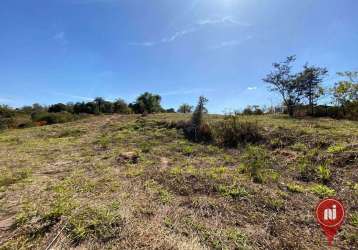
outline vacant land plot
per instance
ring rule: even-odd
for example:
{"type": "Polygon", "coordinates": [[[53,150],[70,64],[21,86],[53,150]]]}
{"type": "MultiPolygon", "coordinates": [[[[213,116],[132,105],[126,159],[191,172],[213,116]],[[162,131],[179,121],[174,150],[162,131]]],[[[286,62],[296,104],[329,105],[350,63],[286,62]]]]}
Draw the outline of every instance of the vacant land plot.
{"type": "MultiPolygon", "coordinates": [[[[243,117],[239,119],[257,122],[264,139],[262,143],[254,145],[241,145],[234,149],[219,147],[214,144],[203,144],[190,142],[184,137],[182,132],[168,125],[180,120],[187,120],[188,116],[175,114],[167,115],[133,116],[102,116],[71,123],[18,130],[8,130],[0,134],[0,249],[66,249],[70,248],[111,249],[324,249],[328,243],[314,217],[314,207],[321,198],[335,196],[344,202],[347,212],[345,223],[336,238],[335,245],[337,249],[358,249],[358,122],[323,119],[301,120],[288,119],[284,116],[257,116],[243,117]]],[[[210,123],[224,118],[219,116],[209,116],[210,123]]]]}

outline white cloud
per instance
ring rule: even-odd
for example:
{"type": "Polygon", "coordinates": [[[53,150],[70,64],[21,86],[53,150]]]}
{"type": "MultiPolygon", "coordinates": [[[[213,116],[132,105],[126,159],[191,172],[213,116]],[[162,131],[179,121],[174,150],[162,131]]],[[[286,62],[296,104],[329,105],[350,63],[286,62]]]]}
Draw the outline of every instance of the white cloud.
{"type": "Polygon", "coordinates": [[[66,35],[64,31],[63,31],[56,33],[53,37],[53,39],[63,45],[69,44],[68,43],[68,39],[67,41],[66,35]]]}
{"type": "Polygon", "coordinates": [[[129,45],[133,46],[137,46],[150,47],[155,45],[159,43],[153,42],[132,42],[134,43],[129,43],[129,45]]]}
{"type": "MultiPolygon", "coordinates": [[[[241,22],[230,16],[225,16],[225,17],[213,19],[205,19],[197,21],[191,28],[181,30],[181,31],[176,32],[172,35],[167,37],[165,37],[157,41],[153,41],[137,42],[129,43],[129,45],[136,46],[150,47],[162,44],[174,42],[174,41],[191,33],[193,33],[197,31],[202,27],[207,25],[226,24],[224,23],[235,25],[246,26],[250,26],[250,24],[245,23],[241,22]]],[[[233,46],[237,44],[230,44],[230,40],[228,44],[223,44],[221,47],[233,46]]],[[[239,42],[241,41],[236,41],[239,42]]]]}
{"type": "Polygon", "coordinates": [[[84,96],[73,95],[60,92],[50,92],[49,94],[60,96],[61,96],[74,99],[79,100],[84,100],[89,101],[95,99],[93,98],[92,98],[84,96]]]}
{"type": "Polygon", "coordinates": [[[151,41],[141,42],[130,43],[129,45],[136,46],[140,46],[149,47],[161,44],[174,42],[176,40],[187,35],[196,31],[198,29],[192,28],[188,28],[190,29],[185,29],[177,32],[172,35],[171,36],[162,38],[160,41],[154,42],[151,41]]]}
{"type": "Polygon", "coordinates": [[[195,28],[192,28],[188,29],[182,30],[178,32],[177,32],[171,36],[167,38],[164,38],[160,41],[163,43],[173,42],[174,41],[179,38],[191,33],[195,32],[196,30],[195,28]]]}
{"type": "Polygon", "coordinates": [[[243,26],[251,26],[251,25],[247,23],[241,22],[237,20],[231,16],[224,16],[226,17],[211,19],[206,19],[200,20],[196,23],[199,25],[209,25],[218,24],[222,24],[226,23],[231,24],[243,26]]]}
{"type": "Polygon", "coordinates": [[[257,90],[257,87],[255,86],[251,86],[247,88],[250,92],[251,91],[257,90]]]}

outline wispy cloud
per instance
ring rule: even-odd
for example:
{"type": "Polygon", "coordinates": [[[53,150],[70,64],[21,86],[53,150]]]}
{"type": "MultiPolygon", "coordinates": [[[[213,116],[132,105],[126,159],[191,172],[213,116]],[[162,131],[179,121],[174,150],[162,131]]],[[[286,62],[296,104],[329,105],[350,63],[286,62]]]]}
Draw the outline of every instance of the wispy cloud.
{"type": "Polygon", "coordinates": [[[257,90],[257,87],[255,86],[251,86],[247,88],[247,90],[252,91],[257,90]]]}
{"type": "Polygon", "coordinates": [[[236,40],[224,41],[216,45],[209,47],[212,49],[219,49],[228,47],[232,47],[237,46],[245,42],[246,41],[250,40],[254,37],[250,36],[248,36],[245,38],[240,40],[236,40]]]}
{"type": "MultiPolygon", "coordinates": [[[[162,44],[174,42],[174,41],[187,35],[195,32],[199,30],[203,27],[208,25],[227,24],[237,25],[244,26],[250,26],[250,24],[241,22],[230,16],[225,16],[225,17],[213,19],[203,19],[196,22],[192,27],[175,32],[173,35],[160,39],[157,41],[151,41],[137,42],[129,43],[129,45],[136,46],[150,47],[162,44]]],[[[237,45],[235,44],[223,44],[223,46],[221,47],[237,45]]],[[[233,42],[232,40],[231,43],[233,42]]]]}
{"type": "Polygon", "coordinates": [[[161,44],[174,42],[174,41],[187,35],[196,31],[198,29],[194,28],[188,28],[174,33],[173,35],[166,37],[165,37],[160,40],[155,42],[152,41],[140,42],[131,43],[128,45],[149,47],[161,44]]]}
{"type": "Polygon", "coordinates": [[[68,43],[68,39],[67,41],[66,35],[64,31],[62,31],[57,33],[52,37],[52,38],[56,41],[62,45],[67,45],[68,43]]]}
{"type": "Polygon", "coordinates": [[[237,20],[231,16],[224,16],[226,17],[219,18],[203,19],[198,21],[197,24],[200,25],[207,25],[222,24],[226,24],[224,23],[230,24],[244,26],[251,26],[251,24],[243,22],[241,22],[237,20]]]}
{"type": "Polygon", "coordinates": [[[50,92],[49,94],[60,96],[61,96],[74,99],[79,100],[89,101],[94,99],[94,98],[83,96],[68,94],[60,92],[50,92]]]}

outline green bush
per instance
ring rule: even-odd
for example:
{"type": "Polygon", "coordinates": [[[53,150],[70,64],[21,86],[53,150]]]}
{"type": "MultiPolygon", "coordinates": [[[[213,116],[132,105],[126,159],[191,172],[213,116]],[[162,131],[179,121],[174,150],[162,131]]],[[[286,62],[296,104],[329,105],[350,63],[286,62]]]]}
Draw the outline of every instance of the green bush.
{"type": "Polygon", "coordinates": [[[316,173],[318,177],[322,182],[323,183],[328,183],[331,178],[331,172],[328,166],[324,165],[320,165],[316,170],[316,173]]]}
{"type": "Polygon", "coordinates": [[[246,148],[245,154],[242,157],[243,163],[242,167],[242,171],[246,173],[249,173],[254,182],[261,183],[263,183],[266,179],[265,172],[266,174],[267,170],[271,167],[271,160],[268,154],[266,149],[260,146],[253,146],[251,145],[246,148]]]}
{"type": "Polygon", "coordinates": [[[263,136],[261,135],[260,130],[257,124],[252,122],[245,121],[243,122],[239,121],[237,116],[227,116],[224,121],[220,122],[215,125],[215,138],[217,142],[221,145],[228,147],[236,147],[240,144],[255,143],[259,142],[263,140],[263,136]]]}
{"type": "Polygon", "coordinates": [[[45,112],[41,112],[39,113],[33,113],[32,116],[32,120],[35,122],[46,122],[46,124],[53,124],[70,122],[75,120],[75,116],[70,113],[66,112],[52,113],[45,112]]]}

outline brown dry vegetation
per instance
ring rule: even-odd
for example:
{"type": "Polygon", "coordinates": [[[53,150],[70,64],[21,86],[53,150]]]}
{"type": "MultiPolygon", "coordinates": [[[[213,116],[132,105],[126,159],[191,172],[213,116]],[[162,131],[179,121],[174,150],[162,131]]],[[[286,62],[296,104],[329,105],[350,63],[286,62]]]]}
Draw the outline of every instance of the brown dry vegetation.
{"type": "MultiPolygon", "coordinates": [[[[239,118],[257,122],[265,139],[263,144],[240,146],[234,149],[221,148],[211,144],[194,143],[186,140],[181,131],[169,127],[170,123],[189,118],[188,116],[176,114],[162,114],[143,117],[134,115],[124,116],[102,116],[65,124],[17,130],[10,130],[0,133],[0,249],[45,249],[50,246],[54,249],[282,249],[325,249],[327,242],[314,217],[314,207],[322,197],[335,196],[344,201],[347,211],[347,217],[335,241],[335,249],[358,249],[358,123],[350,121],[337,121],[329,119],[295,120],[280,116],[253,116],[239,118]]],[[[220,121],[222,116],[209,116],[208,122],[220,121]]]]}

